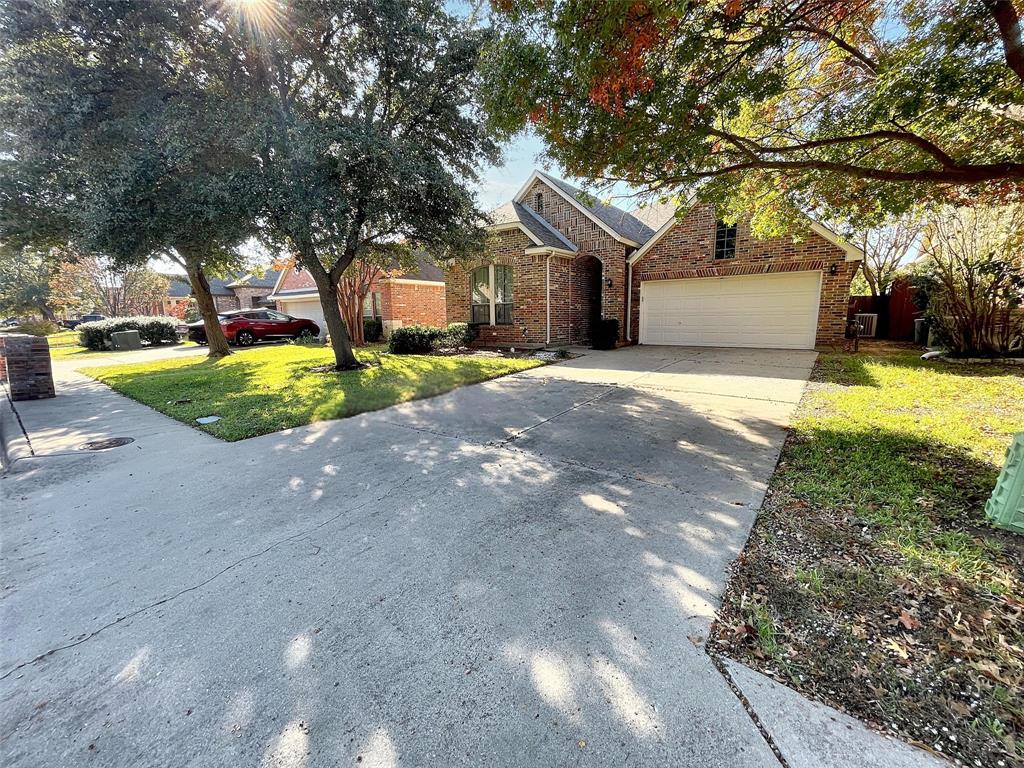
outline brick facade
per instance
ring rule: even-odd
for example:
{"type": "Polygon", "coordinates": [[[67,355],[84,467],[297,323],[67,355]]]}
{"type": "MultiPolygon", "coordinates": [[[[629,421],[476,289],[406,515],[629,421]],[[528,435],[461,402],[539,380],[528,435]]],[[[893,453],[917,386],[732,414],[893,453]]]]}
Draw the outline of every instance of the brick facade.
{"type": "Polygon", "coordinates": [[[260,303],[264,299],[272,292],[272,288],[260,287],[235,287],[231,289],[239,301],[239,309],[247,309],[255,307],[263,308],[267,305],[260,303]]]}
{"type": "Polygon", "coordinates": [[[7,383],[12,400],[18,401],[51,398],[55,393],[48,342],[45,338],[19,334],[0,334],[0,381],[7,383]]]}
{"type": "Polygon", "coordinates": [[[399,278],[381,281],[379,285],[381,296],[381,317],[385,327],[390,329],[404,325],[419,324],[440,327],[446,325],[446,294],[444,285],[423,281],[410,281],[399,278]]]}
{"type": "Polygon", "coordinates": [[[471,301],[470,275],[473,269],[486,264],[504,264],[513,266],[513,317],[511,325],[478,325],[478,344],[499,346],[540,345],[547,343],[548,303],[547,299],[548,271],[550,267],[551,318],[550,345],[589,342],[590,322],[595,315],[618,318],[622,337],[625,332],[625,281],[627,248],[593,222],[590,218],[539,179],[529,190],[522,202],[579,247],[578,255],[571,256],[524,253],[537,244],[519,229],[493,232],[487,246],[487,256],[469,263],[458,262],[449,267],[446,276],[446,298],[448,322],[469,322],[471,301]],[[537,194],[542,198],[538,211],[537,194]]]}
{"type": "Polygon", "coordinates": [[[859,265],[859,261],[847,261],[845,251],[816,233],[807,233],[799,242],[790,236],[762,239],[753,239],[747,220],[738,223],[735,257],[727,260],[713,259],[716,220],[713,210],[707,206],[695,206],[682,220],[678,222],[634,264],[631,306],[631,338],[635,343],[639,336],[640,284],[644,281],[759,274],[792,271],[823,271],[816,344],[830,344],[841,340],[845,332],[850,283],[859,265]],[[836,275],[829,274],[834,267],[836,275]]]}
{"type": "MultiPolygon", "coordinates": [[[[587,215],[542,181],[538,179],[529,189],[521,203],[539,215],[579,248],[578,260],[588,256],[596,257],[601,264],[601,317],[618,319],[620,324],[620,338],[624,338],[625,324],[625,297],[626,259],[631,249],[610,235],[587,215]],[[540,195],[542,211],[537,210],[537,196],[540,195]]],[[[589,339],[588,335],[579,340],[573,333],[573,343],[589,339]]],[[[586,323],[588,332],[590,323],[586,323]]]]}
{"type": "MultiPolygon", "coordinates": [[[[444,285],[434,281],[399,277],[376,280],[370,285],[370,294],[380,293],[380,315],[386,335],[395,328],[405,325],[419,324],[442,326],[446,324],[446,291],[444,285]]],[[[307,270],[298,270],[288,267],[278,287],[279,291],[306,290],[315,295],[316,291],[315,282],[307,270]]],[[[279,311],[287,312],[287,298],[275,301],[279,311]]]]}

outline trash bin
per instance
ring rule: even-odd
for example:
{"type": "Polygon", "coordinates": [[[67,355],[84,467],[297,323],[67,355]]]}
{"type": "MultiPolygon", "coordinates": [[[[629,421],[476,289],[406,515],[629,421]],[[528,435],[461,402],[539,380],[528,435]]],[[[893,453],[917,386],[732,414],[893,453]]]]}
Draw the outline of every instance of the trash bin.
{"type": "Polygon", "coordinates": [[[928,339],[928,331],[927,320],[924,318],[914,318],[913,340],[916,345],[921,346],[926,346],[928,339]]]}
{"type": "Polygon", "coordinates": [[[111,334],[111,340],[112,348],[116,351],[139,350],[143,348],[138,330],[126,330],[128,331],[115,332],[111,334]]]}
{"type": "Polygon", "coordinates": [[[1024,534],[1024,432],[1015,434],[1007,451],[1005,463],[992,494],[985,507],[985,514],[995,526],[1024,534]]]}

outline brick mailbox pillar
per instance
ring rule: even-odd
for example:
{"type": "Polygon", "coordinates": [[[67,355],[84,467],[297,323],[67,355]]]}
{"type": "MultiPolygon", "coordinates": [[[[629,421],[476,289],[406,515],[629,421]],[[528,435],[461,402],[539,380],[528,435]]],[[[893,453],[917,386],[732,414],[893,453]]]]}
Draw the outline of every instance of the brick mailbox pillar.
{"type": "Polygon", "coordinates": [[[11,397],[14,401],[52,398],[55,394],[48,342],[45,338],[20,334],[0,334],[0,381],[7,383],[11,397]]]}

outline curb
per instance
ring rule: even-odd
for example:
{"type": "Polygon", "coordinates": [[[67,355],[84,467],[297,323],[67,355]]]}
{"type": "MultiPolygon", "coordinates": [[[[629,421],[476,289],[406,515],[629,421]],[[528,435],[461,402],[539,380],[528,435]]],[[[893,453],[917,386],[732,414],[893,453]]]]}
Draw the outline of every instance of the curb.
{"type": "Polygon", "coordinates": [[[30,441],[11,399],[6,383],[1,386],[3,391],[0,397],[0,471],[6,473],[16,461],[34,455],[30,441]]]}

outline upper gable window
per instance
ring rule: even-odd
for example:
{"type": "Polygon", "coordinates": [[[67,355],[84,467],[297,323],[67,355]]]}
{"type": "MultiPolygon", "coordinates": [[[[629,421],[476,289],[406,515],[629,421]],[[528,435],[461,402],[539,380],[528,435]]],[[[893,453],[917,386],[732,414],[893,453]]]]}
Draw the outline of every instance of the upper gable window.
{"type": "Polygon", "coordinates": [[[736,224],[730,225],[718,220],[716,227],[714,253],[714,259],[730,259],[735,257],[737,228],[736,224]]]}
{"type": "Polygon", "coordinates": [[[535,209],[537,213],[543,213],[543,195],[540,191],[535,194],[535,209]]]}

